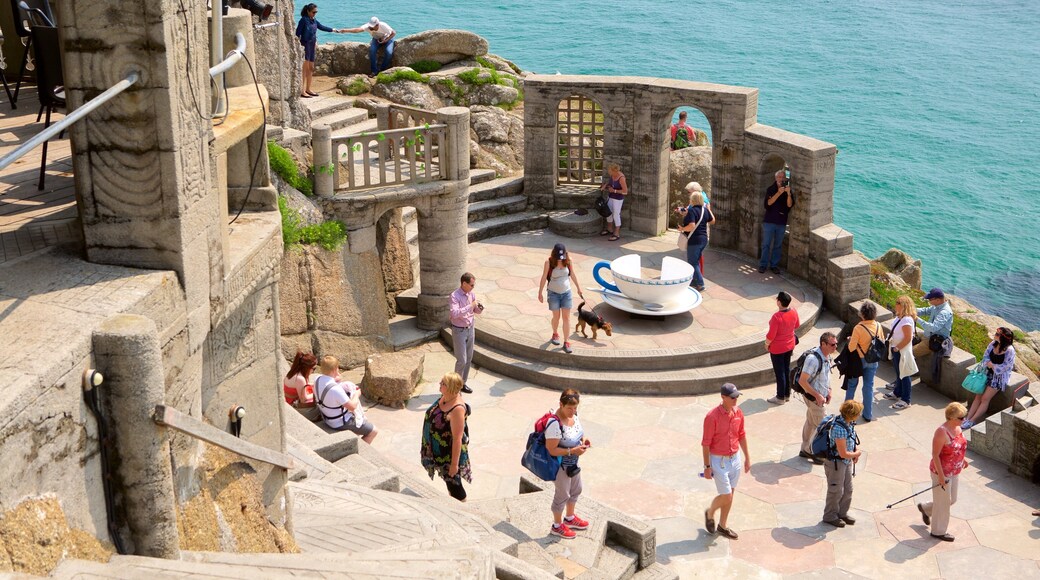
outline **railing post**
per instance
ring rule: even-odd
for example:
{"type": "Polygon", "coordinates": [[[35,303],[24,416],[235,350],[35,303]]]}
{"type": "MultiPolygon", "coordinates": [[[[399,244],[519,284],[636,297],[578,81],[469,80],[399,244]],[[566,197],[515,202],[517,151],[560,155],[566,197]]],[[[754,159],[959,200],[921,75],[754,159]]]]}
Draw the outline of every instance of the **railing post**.
{"type": "Polygon", "coordinates": [[[317,125],[312,128],[312,141],[314,172],[314,191],[316,195],[325,196],[333,196],[335,184],[333,180],[335,169],[335,162],[332,158],[331,127],[327,125],[317,125]]]}
{"type": "MultiPolygon", "coordinates": [[[[381,103],[376,105],[375,112],[378,132],[384,132],[391,129],[390,122],[390,105],[386,103],[381,103]]],[[[385,139],[379,142],[379,158],[385,160],[391,158],[390,139],[385,139]]]]}
{"type": "Polygon", "coordinates": [[[447,133],[446,142],[440,152],[440,161],[445,178],[452,181],[464,180],[469,178],[470,158],[469,138],[470,130],[470,112],[468,108],[462,107],[447,107],[436,110],[438,122],[447,126],[447,133]]]}

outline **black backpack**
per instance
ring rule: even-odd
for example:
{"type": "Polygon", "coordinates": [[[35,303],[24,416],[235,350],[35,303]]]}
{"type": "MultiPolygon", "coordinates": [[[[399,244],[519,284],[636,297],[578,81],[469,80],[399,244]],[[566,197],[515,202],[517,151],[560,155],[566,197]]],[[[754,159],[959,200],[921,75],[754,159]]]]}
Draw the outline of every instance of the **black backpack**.
{"type": "MultiPolygon", "coordinates": [[[[872,336],[870,344],[863,354],[863,361],[870,364],[877,363],[883,359],[885,350],[885,343],[880,338],[881,332],[879,324],[878,333],[873,335],[872,336]]],[[[863,327],[866,331],[866,326],[863,327]]]]}
{"type": "Polygon", "coordinates": [[[612,212],[609,208],[606,196],[601,195],[597,197],[594,203],[594,208],[602,217],[606,217],[610,216],[612,212]]]}
{"type": "Polygon", "coordinates": [[[802,369],[809,355],[812,354],[819,360],[820,365],[817,371],[811,375],[809,381],[810,383],[816,379],[822,370],[823,364],[823,358],[818,349],[814,348],[801,353],[795,364],[791,369],[789,377],[789,385],[793,391],[803,396],[807,396],[806,392],[801,386],[799,382],[800,375],[802,374],[802,369]]]}

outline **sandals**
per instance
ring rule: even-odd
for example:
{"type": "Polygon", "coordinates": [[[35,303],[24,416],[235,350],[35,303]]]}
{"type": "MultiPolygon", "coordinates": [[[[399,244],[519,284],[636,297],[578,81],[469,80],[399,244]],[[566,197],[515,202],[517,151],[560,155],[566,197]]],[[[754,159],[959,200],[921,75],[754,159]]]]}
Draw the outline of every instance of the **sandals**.
{"type": "Polygon", "coordinates": [[[616,235],[612,235],[609,239],[608,237],[608,241],[616,241],[620,239],[620,236],[616,235]]]}
{"type": "Polygon", "coordinates": [[[314,92],[310,91],[305,91],[307,95],[308,95],[312,97],[319,97],[320,95],[314,92]]]}
{"type": "Polygon", "coordinates": [[[600,236],[604,236],[612,234],[611,233],[611,232],[607,230],[604,230],[599,233],[600,236]]]}
{"type": "Polygon", "coordinates": [[[312,98],[312,95],[305,93],[301,93],[300,96],[300,98],[312,98]]]}

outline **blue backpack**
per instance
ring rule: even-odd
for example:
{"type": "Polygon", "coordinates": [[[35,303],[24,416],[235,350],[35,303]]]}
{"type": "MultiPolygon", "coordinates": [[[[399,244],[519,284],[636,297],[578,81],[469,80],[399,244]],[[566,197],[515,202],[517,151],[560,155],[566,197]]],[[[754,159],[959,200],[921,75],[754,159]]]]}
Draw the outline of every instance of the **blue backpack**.
{"type": "Polygon", "coordinates": [[[829,460],[836,460],[841,459],[835,444],[832,433],[835,423],[840,422],[849,432],[851,437],[858,447],[859,442],[858,437],[855,433],[853,426],[848,424],[840,415],[828,415],[820,422],[815,431],[811,444],[811,451],[812,455],[820,459],[829,460]]]}
{"type": "Polygon", "coordinates": [[[529,435],[526,448],[521,460],[521,465],[526,468],[539,478],[545,481],[555,481],[560,467],[560,458],[550,455],[545,443],[545,429],[551,421],[558,421],[556,415],[550,412],[542,416],[534,425],[534,429],[529,435]]]}

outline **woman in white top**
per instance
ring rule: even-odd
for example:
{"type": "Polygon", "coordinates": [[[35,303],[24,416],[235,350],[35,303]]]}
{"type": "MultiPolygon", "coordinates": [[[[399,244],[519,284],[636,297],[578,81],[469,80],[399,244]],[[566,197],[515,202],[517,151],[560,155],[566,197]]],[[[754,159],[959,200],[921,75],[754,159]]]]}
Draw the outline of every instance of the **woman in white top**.
{"type": "Polygon", "coordinates": [[[898,298],[894,308],[897,319],[893,326],[889,341],[891,349],[893,366],[896,373],[896,386],[892,393],[885,394],[883,398],[896,401],[890,408],[899,410],[911,406],[911,378],[918,370],[912,351],[912,342],[916,320],[916,309],[908,295],[903,295],[898,298]]]}
{"type": "Polygon", "coordinates": [[[559,407],[554,416],[547,422],[545,430],[545,444],[550,455],[560,458],[561,464],[555,482],[555,492],[551,508],[554,520],[550,533],[566,539],[573,539],[576,535],[573,530],[586,530],[589,526],[589,522],[575,515],[576,502],[582,491],[582,485],[579,465],[579,458],[591,447],[591,443],[584,433],[577,415],[577,409],[580,402],[580,393],[573,389],[566,389],[561,394],[559,407]]]}
{"type": "MultiPolygon", "coordinates": [[[[567,250],[562,243],[557,243],[553,248],[551,255],[545,262],[538,293],[538,299],[540,303],[545,302],[543,292],[548,285],[548,304],[553,317],[551,323],[553,332],[550,342],[554,345],[560,345],[559,323],[562,315],[564,332],[569,334],[569,317],[572,306],[572,292],[571,281],[577,290],[579,297],[584,298],[567,250]]],[[[563,340],[563,350],[568,354],[572,352],[569,341],[563,340]]]]}

